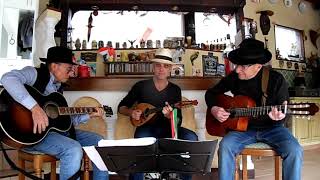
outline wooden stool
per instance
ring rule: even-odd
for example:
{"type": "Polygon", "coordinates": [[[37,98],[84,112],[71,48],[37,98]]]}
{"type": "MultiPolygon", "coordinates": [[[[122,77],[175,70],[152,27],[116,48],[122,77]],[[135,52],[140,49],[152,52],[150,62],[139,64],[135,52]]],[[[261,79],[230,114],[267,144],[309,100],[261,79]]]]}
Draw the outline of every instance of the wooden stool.
{"type": "MultiPolygon", "coordinates": [[[[20,168],[25,170],[25,161],[33,162],[33,168],[35,172],[35,176],[42,178],[42,169],[43,163],[51,162],[51,168],[50,179],[52,180],[56,180],[56,161],[58,161],[59,160],[54,157],[37,151],[28,151],[18,150],[18,164],[20,168]]],[[[84,165],[84,169],[83,180],[89,180],[89,167],[90,161],[87,155],[84,152],[83,159],[84,165]]],[[[25,175],[20,172],[19,173],[19,180],[23,180],[25,179],[25,175]]]]}
{"type": "MultiPolygon", "coordinates": [[[[21,169],[25,169],[25,161],[33,162],[33,168],[35,172],[35,176],[42,178],[42,169],[43,163],[51,162],[51,170],[50,179],[53,180],[57,179],[56,176],[56,161],[58,161],[59,160],[54,157],[37,151],[28,151],[18,150],[18,164],[21,169]]],[[[25,175],[20,172],[19,173],[19,180],[23,180],[25,179],[25,175]]]]}
{"type": "Polygon", "coordinates": [[[242,178],[243,180],[247,180],[248,179],[247,166],[247,157],[248,155],[253,156],[274,156],[275,158],[275,180],[280,180],[280,162],[281,158],[272,148],[272,147],[267,144],[260,142],[256,143],[255,143],[245,146],[245,147],[241,153],[237,156],[236,161],[236,165],[235,180],[239,180],[239,170],[238,172],[239,166],[239,159],[241,155],[242,157],[242,178]]]}

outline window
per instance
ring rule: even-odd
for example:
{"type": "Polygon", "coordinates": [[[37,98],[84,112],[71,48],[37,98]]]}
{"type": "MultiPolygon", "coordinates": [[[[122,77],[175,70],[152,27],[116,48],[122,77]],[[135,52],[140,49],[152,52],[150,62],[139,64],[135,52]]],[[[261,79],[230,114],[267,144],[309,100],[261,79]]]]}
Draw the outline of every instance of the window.
{"type": "Polygon", "coordinates": [[[236,34],[236,21],[234,17],[234,16],[225,15],[221,15],[210,13],[211,14],[205,13],[197,12],[195,13],[195,17],[196,37],[197,43],[208,43],[212,44],[214,42],[218,44],[224,42],[225,42],[225,38],[227,34],[230,34],[230,37],[232,41],[233,41],[236,34]],[[226,23],[229,19],[230,24],[226,23]],[[223,18],[224,20],[221,19],[223,18]],[[218,43],[217,41],[218,38],[218,43]]]}
{"type": "MultiPolygon", "coordinates": [[[[128,43],[128,41],[137,41],[133,44],[137,45],[145,33],[145,40],[153,40],[154,43],[157,40],[161,40],[161,42],[168,37],[179,37],[184,36],[182,14],[174,14],[167,12],[162,12],[150,11],[146,12],[136,11],[99,11],[98,16],[92,16],[93,20],[92,25],[94,26],[91,30],[91,35],[89,43],[93,41],[92,40],[100,41],[101,39],[106,45],[107,41],[112,41],[114,48],[115,42],[119,42],[121,44],[124,42],[128,43]]],[[[87,40],[87,35],[88,29],[87,27],[88,21],[91,11],[78,11],[73,17],[71,23],[73,29],[72,34],[72,38],[74,42],[78,37],[81,41],[83,40],[87,40]]],[[[89,44],[88,49],[92,46],[89,44]]]]}
{"type": "Polygon", "coordinates": [[[278,55],[277,54],[277,59],[283,59],[296,61],[300,61],[304,60],[304,54],[303,35],[303,31],[278,25],[275,25],[275,31],[276,51],[278,55]]]}

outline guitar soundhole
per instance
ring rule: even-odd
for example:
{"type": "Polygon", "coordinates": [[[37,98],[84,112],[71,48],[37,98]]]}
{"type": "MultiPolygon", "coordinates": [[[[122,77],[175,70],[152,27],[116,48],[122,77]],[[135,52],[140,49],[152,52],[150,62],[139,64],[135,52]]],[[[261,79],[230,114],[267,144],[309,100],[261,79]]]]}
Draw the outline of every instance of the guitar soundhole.
{"type": "Polygon", "coordinates": [[[59,115],[58,108],[55,104],[46,104],[46,107],[45,105],[44,110],[48,117],[52,119],[56,119],[59,115]]]}
{"type": "Polygon", "coordinates": [[[149,108],[148,108],[144,111],[143,116],[145,118],[147,118],[149,114],[149,108]]]}

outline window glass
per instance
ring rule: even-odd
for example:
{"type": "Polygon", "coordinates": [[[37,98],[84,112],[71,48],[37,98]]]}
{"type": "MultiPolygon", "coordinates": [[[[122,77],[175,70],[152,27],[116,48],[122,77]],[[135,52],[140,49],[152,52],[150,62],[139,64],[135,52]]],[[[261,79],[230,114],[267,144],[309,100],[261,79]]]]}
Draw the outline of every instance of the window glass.
{"type": "MultiPolygon", "coordinates": [[[[167,12],[147,11],[149,12],[135,11],[99,11],[99,15],[95,16],[92,15],[93,21],[92,23],[93,27],[91,30],[91,35],[89,43],[86,47],[91,48],[91,41],[94,40],[98,41],[102,40],[106,45],[107,41],[112,41],[114,48],[115,46],[115,42],[119,42],[121,44],[124,42],[131,44],[127,41],[136,41],[133,45],[137,45],[143,36],[145,36],[146,40],[153,40],[153,44],[157,40],[161,40],[161,42],[168,37],[180,37],[184,35],[182,19],[182,14],[174,14],[167,12]]],[[[74,42],[78,37],[81,41],[87,40],[88,28],[88,19],[92,11],[79,11],[74,14],[71,23],[73,29],[72,34],[72,38],[74,42]]]]}
{"type": "Polygon", "coordinates": [[[284,59],[297,61],[302,60],[304,60],[304,51],[302,31],[300,30],[295,29],[282,26],[278,25],[275,25],[275,32],[276,50],[279,54],[278,59],[284,59]]]}
{"type": "Polygon", "coordinates": [[[230,34],[231,40],[233,43],[235,38],[236,32],[236,21],[234,16],[228,15],[220,15],[212,13],[208,14],[209,13],[197,12],[195,14],[195,25],[196,37],[197,43],[207,43],[211,44],[213,43],[217,43],[217,39],[218,39],[218,43],[222,43],[221,40],[224,42],[227,34],[230,34]],[[229,26],[228,24],[229,21],[229,26]]]}

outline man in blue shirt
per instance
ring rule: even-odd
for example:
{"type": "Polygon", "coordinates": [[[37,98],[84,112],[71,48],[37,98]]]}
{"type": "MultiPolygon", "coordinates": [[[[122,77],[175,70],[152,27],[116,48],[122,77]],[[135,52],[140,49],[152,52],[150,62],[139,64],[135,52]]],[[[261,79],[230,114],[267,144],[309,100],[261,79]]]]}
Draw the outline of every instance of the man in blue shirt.
{"type": "MultiPolygon", "coordinates": [[[[74,73],[73,66],[76,65],[72,60],[73,53],[70,49],[62,47],[52,47],[48,49],[47,58],[39,58],[46,64],[41,64],[40,68],[26,67],[20,70],[14,70],[3,75],[1,81],[4,87],[14,100],[30,110],[33,118],[33,133],[42,133],[47,127],[49,125],[48,116],[31,95],[29,94],[24,85],[32,86],[44,95],[59,91],[62,92],[61,83],[65,83],[74,73]]],[[[72,176],[80,169],[82,157],[83,155],[82,146],[96,145],[103,137],[95,133],[85,131],[77,130],[76,131],[72,125],[71,129],[74,130],[65,133],[61,133],[50,131],[44,139],[39,143],[33,146],[27,148],[27,150],[33,150],[54,156],[60,160],[60,179],[65,180],[72,176]],[[74,139],[70,138],[75,135],[74,139]]],[[[83,123],[93,117],[103,117],[103,110],[100,108],[96,108],[96,111],[92,113],[83,115],[74,115],[70,117],[74,126],[83,123]]],[[[93,163],[93,178],[96,180],[101,179],[108,180],[108,172],[100,171],[93,163]]]]}

